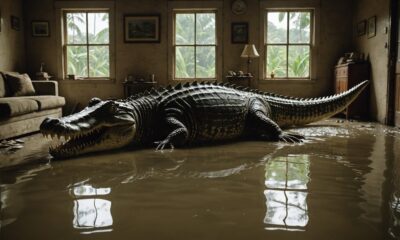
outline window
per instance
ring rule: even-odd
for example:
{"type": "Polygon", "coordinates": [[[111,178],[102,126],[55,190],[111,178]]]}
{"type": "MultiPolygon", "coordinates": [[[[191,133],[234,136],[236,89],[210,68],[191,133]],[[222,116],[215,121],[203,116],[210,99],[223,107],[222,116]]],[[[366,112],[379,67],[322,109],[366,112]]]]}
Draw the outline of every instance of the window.
{"type": "Polygon", "coordinates": [[[101,79],[110,78],[110,33],[109,12],[104,10],[102,11],[78,10],[76,11],[64,11],[64,73],[67,75],[74,75],[78,78],[89,79],[101,79]]]}
{"type": "Polygon", "coordinates": [[[217,77],[216,67],[217,63],[217,38],[216,13],[213,11],[192,11],[188,12],[174,12],[174,32],[173,49],[174,55],[173,74],[173,78],[178,80],[189,79],[216,79],[217,77]]]}
{"type": "Polygon", "coordinates": [[[265,34],[264,38],[265,46],[265,70],[264,75],[266,79],[311,79],[312,55],[313,25],[313,11],[301,9],[302,10],[267,10],[265,13],[265,34]]]}

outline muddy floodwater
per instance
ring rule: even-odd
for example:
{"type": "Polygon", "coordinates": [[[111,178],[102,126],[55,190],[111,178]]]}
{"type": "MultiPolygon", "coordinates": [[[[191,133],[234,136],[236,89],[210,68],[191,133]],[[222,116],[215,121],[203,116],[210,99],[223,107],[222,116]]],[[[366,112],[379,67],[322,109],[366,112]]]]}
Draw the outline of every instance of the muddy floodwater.
{"type": "Polygon", "coordinates": [[[52,142],[37,134],[26,138],[24,148],[13,153],[0,153],[0,187],[1,201],[0,240],[36,239],[191,239],[400,239],[400,130],[372,123],[350,122],[339,123],[333,119],[291,131],[306,135],[307,141],[301,144],[289,144],[255,141],[244,141],[196,148],[157,152],[152,149],[126,149],[85,156],[63,161],[53,161],[46,150],[52,142]]]}

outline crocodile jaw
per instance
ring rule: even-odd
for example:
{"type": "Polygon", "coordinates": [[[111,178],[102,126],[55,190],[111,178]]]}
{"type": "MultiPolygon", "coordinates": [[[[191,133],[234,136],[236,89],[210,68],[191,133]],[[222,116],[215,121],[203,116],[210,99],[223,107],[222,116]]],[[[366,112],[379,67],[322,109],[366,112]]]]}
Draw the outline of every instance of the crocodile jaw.
{"type": "Polygon", "coordinates": [[[113,127],[103,126],[99,126],[89,130],[76,132],[66,131],[57,131],[41,130],[42,134],[51,138],[58,138],[60,141],[58,145],[49,148],[49,152],[53,157],[58,159],[67,158],[87,153],[112,149],[120,148],[129,144],[134,137],[136,129],[135,125],[124,125],[113,127]]]}

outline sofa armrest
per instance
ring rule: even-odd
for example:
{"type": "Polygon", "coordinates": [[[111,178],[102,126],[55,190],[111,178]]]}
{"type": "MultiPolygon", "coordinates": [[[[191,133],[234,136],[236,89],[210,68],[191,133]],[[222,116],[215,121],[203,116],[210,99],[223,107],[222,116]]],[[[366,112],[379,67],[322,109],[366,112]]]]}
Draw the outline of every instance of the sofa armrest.
{"type": "Polygon", "coordinates": [[[53,95],[58,96],[58,82],[54,81],[40,80],[33,80],[32,83],[34,87],[37,96],[38,95],[53,95]]]}

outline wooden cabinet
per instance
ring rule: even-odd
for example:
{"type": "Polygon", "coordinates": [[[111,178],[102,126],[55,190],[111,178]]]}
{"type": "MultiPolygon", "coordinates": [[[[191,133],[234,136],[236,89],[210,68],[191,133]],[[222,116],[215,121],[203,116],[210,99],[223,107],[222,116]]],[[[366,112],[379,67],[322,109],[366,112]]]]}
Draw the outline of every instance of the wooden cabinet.
{"type": "Polygon", "coordinates": [[[151,90],[152,88],[156,87],[156,82],[128,82],[124,83],[124,94],[125,98],[130,97],[128,96],[134,95],[138,93],[143,92],[147,90],[151,90]]]}
{"type": "Polygon", "coordinates": [[[251,81],[253,77],[251,76],[226,76],[226,78],[229,83],[233,83],[233,84],[246,87],[250,87],[251,85],[251,81]]]}
{"type": "MultiPolygon", "coordinates": [[[[335,66],[335,93],[340,93],[345,91],[365,80],[370,80],[369,67],[369,62],[361,62],[357,63],[349,63],[335,66]]],[[[367,87],[358,97],[344,112],[346,118],[364,119],[368,119],[369,107],[369,92],[367,87]]]]}

